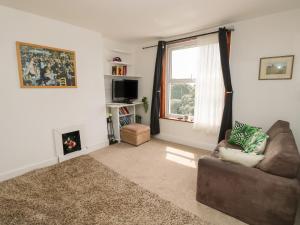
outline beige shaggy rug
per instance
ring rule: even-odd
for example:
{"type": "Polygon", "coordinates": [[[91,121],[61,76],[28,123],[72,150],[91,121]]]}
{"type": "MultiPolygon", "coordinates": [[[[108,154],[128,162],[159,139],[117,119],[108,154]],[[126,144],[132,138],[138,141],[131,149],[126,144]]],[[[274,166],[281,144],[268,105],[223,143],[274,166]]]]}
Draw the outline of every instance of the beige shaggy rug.
{"type": "Polygon", "coordinates": [[[96,224],[107,225],[157,225],[161,224],[168,225],[179,225],[183,224],[200,225],[207,225],[210,223],[202,221],[199,217],[177,207],[171,203],[160,198],[159,196],[148,191],[118,174],[102,164],[88,156],[83,156],[46,168],[37,170],[16,178],[0,183],[0,224],[3,225],[42,225],[46,224],[65,225],[92,225],[96,224]]]}

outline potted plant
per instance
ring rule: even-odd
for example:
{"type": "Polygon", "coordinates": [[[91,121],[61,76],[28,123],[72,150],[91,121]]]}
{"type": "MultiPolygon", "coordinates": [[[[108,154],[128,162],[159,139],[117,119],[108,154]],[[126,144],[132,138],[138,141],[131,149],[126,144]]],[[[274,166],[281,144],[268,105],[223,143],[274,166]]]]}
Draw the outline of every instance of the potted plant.
{"type": "Polygon", "coordinates": [[[147,97],[143,97],[142,100],[144,109],[147,114],[149,103],[148,105],[148,101],[147,97]]]}

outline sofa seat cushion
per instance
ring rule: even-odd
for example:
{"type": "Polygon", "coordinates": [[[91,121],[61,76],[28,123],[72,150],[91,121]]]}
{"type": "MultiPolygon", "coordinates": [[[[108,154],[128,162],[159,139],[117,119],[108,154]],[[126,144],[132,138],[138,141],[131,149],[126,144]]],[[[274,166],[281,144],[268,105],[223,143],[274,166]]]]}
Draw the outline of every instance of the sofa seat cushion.
{"type": "Polygon", "coordinates": [[[300,164],[300,158],[299,153],[291,130],[289,133],[278,133],[275,137],[271,139],[265,151],[265,158],[259,163],[257,167],[262,170],[271,174],[285,177],[289,178],[293,178],[297,177],[300,164]]]}

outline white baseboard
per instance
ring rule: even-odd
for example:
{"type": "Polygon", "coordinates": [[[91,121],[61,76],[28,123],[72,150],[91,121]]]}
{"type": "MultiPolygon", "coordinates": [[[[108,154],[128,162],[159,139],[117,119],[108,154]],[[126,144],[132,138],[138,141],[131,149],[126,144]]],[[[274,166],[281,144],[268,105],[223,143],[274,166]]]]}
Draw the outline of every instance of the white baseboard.
{"type": "Polygon", "coordinates": [[[160,134],[155,136],[155,138],[171,142],[184,145],[189,146],[206,150],[212,151],[215,149],[216,145],[217,144],[209,143],[200,142],[188,140],[186,138],[182,138],[180,137],[167,134],[160,133],[160,134]]]}
{"type": "Polygon", "coordinates": [[[93,145],[85,146],[81,151],[77,151],[66,155],[58,155],[59,162],[62,162],[73,158],[78,157],[82,155],[86,155],[90,153],[103,148],[109,145],[108,141],[103,141],[103,142],[93,145]]]}
{"type": "MultiPolygon", "coordinates": [[[[15,169],[11,170],[6,172],[0,173],[0,182],[6,180],[19,176],[27,172],[37,169],[53,165],[57,163],[58,163],[58,157],[53,157],[53,158],[46,160],[45,160],[41,162],[35,163],[28,165],[15,169]]],[[[92,152],[103,148],[109,145],[108,141],[104,141],[95,145],[87,146],[87,148],[83,154],[88,154],[92,152]]]]}
{"type": "Polygon", "coordinates": [[[12,170],[2,173],[0,173],[0,182],[6,180],[10,179],[14,177],[19,176],[27,172],[32,171],[32,170],[41,168],[53,165],[57,163],[58,163],[58,161],[57,157],[53,157],[53,158],[36,163],[28,165],[12,170]]]}
{"type": "Polygon", "coordinates": [[[86,149],[87,154],[88,154],[97,150],[99,150],[108,146],[109,145],[109,141],[107,140],[105,141],[104,141],[95,145],[87,146],[87,151],[86,149]]]}

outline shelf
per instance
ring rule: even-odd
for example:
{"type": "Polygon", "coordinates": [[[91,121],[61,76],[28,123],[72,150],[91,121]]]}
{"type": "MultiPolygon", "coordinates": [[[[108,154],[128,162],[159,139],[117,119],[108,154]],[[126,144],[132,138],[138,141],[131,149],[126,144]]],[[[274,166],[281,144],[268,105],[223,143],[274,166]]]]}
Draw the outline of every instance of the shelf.
{"type": "Polygon", "coordinates": [[[135,114],[130,113],[132,114],[129,114],[119,115],[119,117],[123,117],[132,116],[135,114]]]}
{"type": "Polygon", "coordinates": [[[130,64],[126,62],[122,62],[121,60],[121,62],[115,61],[109,61],[111,64],[118,65],[130,66],[130,64]]]}
{"type": "Polygon", "coordinates": [[[104,76],[108,78],[142,78],[142,76],[136,75],[117,75],[105,74],[104,76]]]}
{"type": "Polygon", "coordinates": [[[106,103],[106,106],[110,108],[118,108],[131,106],[140,105],[144,103],[142,102],[138,102],[138,101],[136,102],[131,103],[133,104],[119,103],[106,103]]]}
{"type": "Polygon", "coordinates": [[[132,54],[131,52],[120,49],[112,49],[111,51],[118,53],[125,54],[127,55],[132,54]]]}

